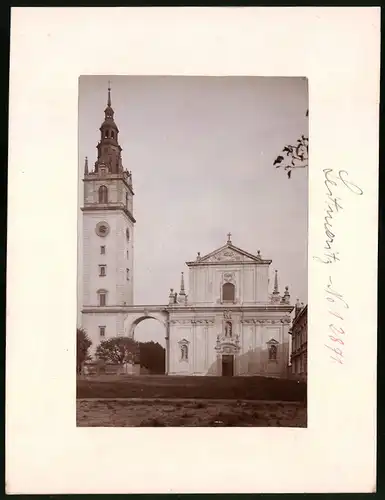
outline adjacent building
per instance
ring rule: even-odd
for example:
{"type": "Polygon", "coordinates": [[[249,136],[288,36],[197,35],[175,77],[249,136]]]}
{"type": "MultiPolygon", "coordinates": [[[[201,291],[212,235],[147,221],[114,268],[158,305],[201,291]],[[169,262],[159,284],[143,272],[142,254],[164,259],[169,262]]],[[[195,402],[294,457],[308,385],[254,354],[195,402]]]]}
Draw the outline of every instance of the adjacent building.
{"type": "Polygon", "coordinates": [[[294,311],[294,317],[290,333],[292,337],[291,358],[291,369],[292,375],[305,380],[307,376],[307,305],[301,304],[297,301],[294,311]]]}

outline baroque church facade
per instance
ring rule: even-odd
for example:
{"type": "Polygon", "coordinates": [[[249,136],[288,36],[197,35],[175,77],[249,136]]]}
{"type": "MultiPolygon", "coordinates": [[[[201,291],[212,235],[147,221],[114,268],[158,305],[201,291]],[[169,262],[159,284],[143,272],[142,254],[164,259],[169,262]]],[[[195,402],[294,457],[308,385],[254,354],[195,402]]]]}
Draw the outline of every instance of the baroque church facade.
{"type": "Polygon", "coordinates": [[[119,141],[119,130],[115,122],[109,88],[104,120],[100,128],[100,139],[97,145],[97,158],[92,169],[86,157],[83,176],[84,196],[82,207],[82,284],[79,296],[81,309],[81,325],[87,332],[93,343],[93,350],[102,340],[117,336],[134,336],[136,324],[148,318],[154,318],[164,325],[166,344],[166,375],[225,375],[229,376],[246,375],[287,376],[290,356],[290,328],[292,307],[288,287],[280,294],[278,284],[278,272],[274,271],[273,290],[269,291],[269,275],[271,260],[239,248],[233,244],[230,232],[224,245],[205,256],[198,254],[194,260],[186,262],[189,274],[189,291],[185,290],[185,276],[182,272],[179,292],[171,289],[163,305],[135,305],[133,300],[134,272],[134,235],[133,184],[132,173],[124,169],[119,141]]]}

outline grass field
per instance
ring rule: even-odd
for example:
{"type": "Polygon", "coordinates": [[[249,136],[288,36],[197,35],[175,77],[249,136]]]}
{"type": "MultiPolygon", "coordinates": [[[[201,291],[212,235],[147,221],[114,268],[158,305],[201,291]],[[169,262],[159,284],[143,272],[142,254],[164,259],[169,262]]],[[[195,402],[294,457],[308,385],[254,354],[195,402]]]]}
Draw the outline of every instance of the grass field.
{"type": "Polygon", "coordinates": [[[260,400],[296,402],[306,403],[306,383],[291,380],[261,377],[197,377],[143,375],[139,376],[117,377],[112,376],[81,378],[77,380],[77,399],[100,398],[138,398],[157,399],[162,398],[205,399],[260,400]]]}
{"type": "Polygon", "coordinates": [[[306,407],[304,403],[290,402],[265,402],[215,401],[173,400],[169,401],[155,400],[92,400],[77,400],[77,426],[82,427],[235,427],[306,427],[307,417],[306,407]]]}

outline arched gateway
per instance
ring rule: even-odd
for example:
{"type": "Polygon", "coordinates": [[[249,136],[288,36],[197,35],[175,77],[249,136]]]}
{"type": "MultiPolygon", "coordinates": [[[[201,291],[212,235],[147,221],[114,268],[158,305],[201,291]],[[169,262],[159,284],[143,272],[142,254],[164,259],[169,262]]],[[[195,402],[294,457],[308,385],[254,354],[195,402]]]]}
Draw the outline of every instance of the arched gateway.
{"type": "Polygon", "coordinates": [[[155,320],[162,324],[164,328],[164,336],[166,344],[165,374],[169,373],[168,372],[169,356],[168,351],[169,343],[168,345],[169,337],[169,319],[168,321],[169,314],[167,310],[164,306],[134,306],[126,308],[126,311],[124,321],[124,335],[135,339],[135,329],[137,325],[143,321],[151,319],[155,320]]]}
{"type": "Polygon", "coordinates": [[[125,313],[124,324],[124,335],[130,337],[134,337],[135,328],[138,324],[147,319],[153,319],[158,321],[164,326],[165,330],[165,336],[167,339],[168,325],[168,311],[162,306],[150,306],[148,307],[134,306],[131,308],[127,308],[125,313]]]}

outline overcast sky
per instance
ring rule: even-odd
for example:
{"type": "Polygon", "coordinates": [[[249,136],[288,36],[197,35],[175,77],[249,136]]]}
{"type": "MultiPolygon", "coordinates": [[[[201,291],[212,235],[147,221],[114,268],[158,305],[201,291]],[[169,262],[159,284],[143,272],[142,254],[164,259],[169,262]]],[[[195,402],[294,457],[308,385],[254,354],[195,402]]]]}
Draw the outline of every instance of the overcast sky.
{"type": "MultiPolygon", "coordinates": [[[[180,272],[185,270],[187,290],[188,276],[186,261],[195,259],[198,250],[203,256],[226,243],[226,234],[231,231],[233,244],[254,254],[260,249],[262,258],[272,259],[271,273],[278,268],[281,292],[288,284],[293,304],[297,298],[307,303],[307,237],[308,183],[307,170],[294,171],[289,181],[284,171],[273,167],[273,162],[285,144],[294,143],[301,134],[308,135],[308,122],[305,116],[308,105],[307,80],[300,78],[226,77],[85,76],[80,78],[79,109],[79,152],[80,174],[83,175],[84,157],[88,155],[90,166],[96,159],[96,146],[100,135],[99,128],[103,120],[107,97],[108,80],[111,80],[111,96],[122,149],[123,166],[133,173],[135,230],[134,294],[136,304],[167,304],[170,287],[179,290],[180,272]]],[[[154,321],[144,321],[137,328],[137,340],[164,338],[163,328],[154,321]]],[[[79,187],[82,198],[83,187],[80,181],[79,187]]]]}

